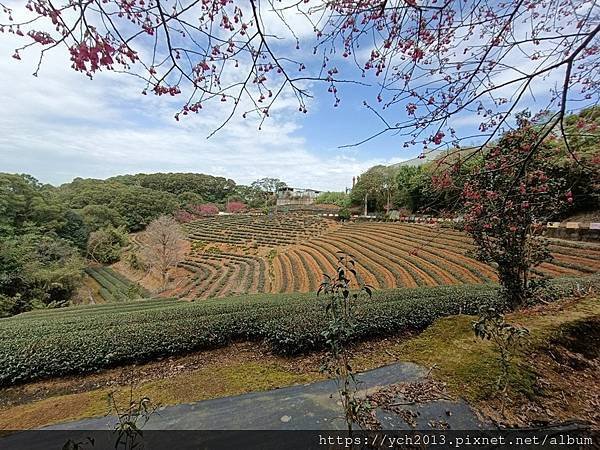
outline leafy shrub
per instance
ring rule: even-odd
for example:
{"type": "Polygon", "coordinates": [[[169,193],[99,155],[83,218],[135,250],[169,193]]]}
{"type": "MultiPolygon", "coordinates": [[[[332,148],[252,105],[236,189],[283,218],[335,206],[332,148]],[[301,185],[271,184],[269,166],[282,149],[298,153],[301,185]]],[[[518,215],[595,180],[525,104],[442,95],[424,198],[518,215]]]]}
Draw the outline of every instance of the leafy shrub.
{"type": "Polygon", "coordinates": [[[134,270],[143,271],[147,270],[147,268],[143,261],[140,258],[136,252],[133,252],[129,254],[127,258],[127,262],[130,268],[134,270]]]}
{"type": "Polygon", "coordinates": [[[0,240],[0,309],[3,315],[16,314],[37,307],[65,305],[77,288],[81,280],[81,272],[83,268],[83,261],[78,252],[68,241],[54,237],[50,233],[43,235],[32,233],[0,240]]]}
{"type": "Polygon", "coordinates": [[[318,204],[331,204],[346,208],[350,206],[350,195],[343,192],[323,192],[316,198],[315,203],[318,204]]]}
{"type": "Polygon", "coordinates": [[[128,237],[124,228],[116,228],[109,226],[90,233],[87,246],[87,256],[93,261],[104,264],[111,264],[120,260],[122,250],[128,243],[128,237]]]}
{"type": "Polygon", "coordinates": [[[340,209],[338,213],[338,216],[340,220],[349,220],[351,216],[351,213],[349,209],[350,208],[344,207],[340,209]]]}

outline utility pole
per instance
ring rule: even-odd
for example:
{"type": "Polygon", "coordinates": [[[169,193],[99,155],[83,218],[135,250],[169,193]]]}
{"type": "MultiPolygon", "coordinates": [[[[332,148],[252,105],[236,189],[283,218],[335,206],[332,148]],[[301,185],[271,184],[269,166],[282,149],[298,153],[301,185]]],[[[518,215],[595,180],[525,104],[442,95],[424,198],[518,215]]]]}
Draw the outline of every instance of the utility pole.
{"type": "Polygon", "coordinates": [[[364,216],[367,216],[367,207],[368,193],[365,193],[364,208],[364,216]]]}
{"type": "Polygon", "coordinates": [[[387,195],[386,212],[387,213],[389,213],[390,205],[390,190],[388,186],[387,195]]]}

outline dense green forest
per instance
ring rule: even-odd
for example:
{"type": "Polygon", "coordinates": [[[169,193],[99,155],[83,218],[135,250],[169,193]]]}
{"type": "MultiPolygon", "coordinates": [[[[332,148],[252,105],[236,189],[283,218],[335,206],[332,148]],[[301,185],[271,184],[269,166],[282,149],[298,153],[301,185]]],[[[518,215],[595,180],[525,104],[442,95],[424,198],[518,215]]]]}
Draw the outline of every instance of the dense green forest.
{"type": "Polygon", "coordinates": [[[84,220],[81,214],[72,209],[62,201],[56,189],[46,185],[42,185],[31,176],[23,175],[0,174],[0,316],[11,315],[39,306],[63,304],[69,300],[79,283],[84,265],[83,255],[88,233],[84,220]]]}
{"type": "Polygon", "coordinates": [[[173,194],[181,201],[191,200],[196,202],[223,203],[231,196],[238,195],[237,186],[235,181],[221,177],[215,177],[210,175],[190,173],[156,173],[152,174],[123,175],[114,177],[107,180],[109,182],[113,181],[132,186],[136,186],[162,192],[173,194]]]}

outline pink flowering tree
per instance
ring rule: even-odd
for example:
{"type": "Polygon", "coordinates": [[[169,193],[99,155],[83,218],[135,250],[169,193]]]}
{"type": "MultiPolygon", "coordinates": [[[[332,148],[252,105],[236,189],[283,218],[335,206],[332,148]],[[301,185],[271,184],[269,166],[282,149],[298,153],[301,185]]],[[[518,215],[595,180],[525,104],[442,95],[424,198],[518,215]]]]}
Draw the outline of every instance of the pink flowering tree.
{"type": "Polygon", "coordinates": [[[226,208],[226,212],[231,213],[240,213],[245,211],[247,207],[245,203],[241,202],[233,201],[227,204],[226,208]]]}
{"type": "Polygon", "coordinates": [[[506,134],[493,146],[486,151],[482,165],[464,185],[463,196],[465,203],[464,228],[475,240],[477,257],[483,262],[490,263],[496,268],[500,283],[511,306],[516,307],[523,304],[532,292],[531,271],[534,267],[551,258],[546,242],[541,236],[544,226],[573,201],[572,193],[566,188],[564,179],[548,176],[552,155],[546,142],[539,144],[540,152],[532,156],[531,149],[539,139],[540,131],[529,122],[526,117],[520,117],[519,128],[506,134]]]}
{"type": "Polygon", "coordinates": [[[213,204],[202,204],[200,205],[196,205],[191,208],[193,214],[203,217],[216,215],[220,212],[217,206],[213,204]]]}
{"type": "Polygon", "coordinates": [[[174,218],[180,223],[187,223],[192,221],[196,219],[198,217],[188,211],[184,210],[176,210],[174,214],[174,218]]]}
{"type": "Polygon", "coordinates": [[[71,68],[92,78],[100,70],[134,74],[140,81],[140,93],[181,97],[180,108],[173,113],[178,120],[204,110],[215,102],[228,104],[230,113],[221,126],[235,116],[255,116],[261,122],[276,112],[275,103],[285,92],[296,101],[299,113],[307,113],[311,91],[324,88],[330,93],[334,107],[340,105],[344,85],[369,86],[364,95],[364,107],[381,119],[381,128],[354,145],[388,132],[399,136],[406,147],[419,146],[423,156],[439,148],[455,148],[474,137],[457,134],[452,119],[477,116],[478,134],[482,147],[503,133],[526,100],[543,91],[544,110],[551,111],[543,134],[560,127],[565,143],[568,139],[563,127],[565,112],[599,103],[599,7],[595,2],[550,0],[478,1],[440,0],[336,0],[325,2],[314,0],[248,0],[24,0],[21,6],[11,8],[0,3],[0,31],[21,38],[13,54],[15,59],[39,58],[38,75],[45,55],[54,50],[69,52],[71,68]]]}

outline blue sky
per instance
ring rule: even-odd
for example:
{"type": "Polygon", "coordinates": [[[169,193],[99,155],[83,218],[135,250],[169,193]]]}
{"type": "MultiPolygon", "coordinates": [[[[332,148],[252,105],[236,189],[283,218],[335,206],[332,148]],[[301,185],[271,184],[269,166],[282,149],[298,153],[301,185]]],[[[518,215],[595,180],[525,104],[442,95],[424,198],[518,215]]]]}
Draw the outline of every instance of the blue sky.
{"type": "Polygon", "coordinates": [[[355,142],[374,130],[380,124],[362,107],[357,95],[348,94],[343,97],[341,106],[335,109],[325,86],[315,86],[315,96],[307,115],[299,113],[295,107],[284,108],[259,131],[256,120],[236,118],[223,130],[207,141],[206,137],[217,124],[203,113],[181,122],[172,119],[180,104],[169,99],[140,95],[141,88],[133,78],[102,73],[92,81],[71,70],[63,55],[55,54],[46,61],[38,78],[32,77],[35,55],[17,62],[10,57],[13,47],[0,40],[0,103],[6,108],[0,119],[0,171],[31,173],[41,181],[59,185],[76,177],[92,177],[103,178],[122,173],[183,171],[200,172],[230,177],[241,183],[249,183],[260,176],[276,176],[293,185],[339,190],[351,185],[352,177],[374,164],[395,162],[415,155],[401,150],[397,139],[385,138],[353,149],[338,149],[340,145],[355,142]]]}
{"type": "MultiPolygon", "coordinates": [[[[293,186],[330,190],[341,190],[351,185],[352,177],[376,164],[389,164],[416,157],[421,151],[420,146],[404,149],[402,138],[386,135],[357,147],[340,149],[341,145],[355,143],[380,130],[381,122],[361,104],[366,98],[373,104],[378,91],[349,85],[339,85],[341,104],[335,109],[326,85],[313,84],[310,88],[315,97],[310,101],[308,114],[299,113],[292,95],[283,96],[277,110],[259,132],[256,119],[234,118],[226,128],[207,141],[206,136],[214,130],[230,105],[217,102],[197,116],[177,122],[172,117],[181,105],[182,99],[139,95],[143,86],[135,77],[101,72],[92,81],[72,70],[64,49],[48,54],[38,78],[31,75],[37,62],[37,52],[23,52],[21,62],[10,58],[17,42],[4,35],[0,40],[0,104],[4,110],[0,116],[0,171],[31,173],[41,181],[58,184],[80,177],[104,178],[119,174],[145,172],[199,172],[228,177],[245,184],[261,177],[278,177],[293,186]]],[[[456,119],[458,133],[467,134],[478,124],[477,117],[456,119]]],[[[404,120],[406,111],[400,106],[386,114],[394,121],[404,120]]]]}

